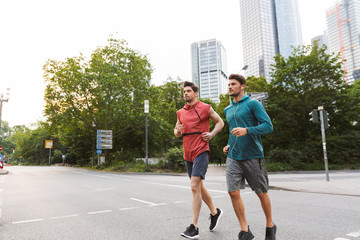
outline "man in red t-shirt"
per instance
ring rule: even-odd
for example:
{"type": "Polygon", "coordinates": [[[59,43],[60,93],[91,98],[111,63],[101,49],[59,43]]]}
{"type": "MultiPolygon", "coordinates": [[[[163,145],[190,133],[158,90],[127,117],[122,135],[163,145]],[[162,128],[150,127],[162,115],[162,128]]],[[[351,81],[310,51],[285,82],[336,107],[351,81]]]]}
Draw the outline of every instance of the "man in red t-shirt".
{"type": "Polygon", "coordinates": [[[191,82],[184,82],[183,87],[183,92],[186,103],[184,107],[177,111],[177,122],[174,131],[175,136],[179,137],[183,136],[183,148],[187,171],[191,181],[191,188],[193,196],[192,205],[192,211],[193,215],[192,220],[192,224],[181,235],[186,238],[195,239],[199,238],[199,230],[197,226],[199,216],[202,202],[203,199],[211,211],[210,217],[211,221],[209,231],[214,231],[218,224],[223,212],[220,208],[216,208],[208,191],[203,184],[209,161],[209,141],[222,129],[224,125],[223,121],[210,105],[197,100],[199,87],[191,82]],[[209,119],[212,119],[216,124],[212,132],[209,131],[209,119]]]}

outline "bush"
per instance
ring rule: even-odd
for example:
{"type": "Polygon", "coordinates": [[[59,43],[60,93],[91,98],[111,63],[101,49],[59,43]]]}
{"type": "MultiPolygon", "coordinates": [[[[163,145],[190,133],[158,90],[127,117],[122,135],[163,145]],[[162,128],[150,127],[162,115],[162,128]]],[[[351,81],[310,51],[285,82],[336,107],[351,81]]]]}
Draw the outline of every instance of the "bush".
{"type": "Polygon", "coordinates": [[[186,167],[185,165],[185,161],[183,158],[183,152],[182,148],[175,147],[170,149],[169,149],[164,158],[167,163],[167,167],[172,170],[181,171],[185,171],[186,167]]]}

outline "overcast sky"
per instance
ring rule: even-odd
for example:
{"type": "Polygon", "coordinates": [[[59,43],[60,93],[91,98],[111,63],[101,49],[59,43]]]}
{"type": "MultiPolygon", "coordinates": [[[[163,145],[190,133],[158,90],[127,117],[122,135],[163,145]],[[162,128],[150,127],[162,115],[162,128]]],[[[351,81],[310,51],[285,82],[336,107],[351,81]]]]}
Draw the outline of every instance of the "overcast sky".
{"type": "MultiPolygon", "coordinates": [[[[47,59],[63,60],[67,57],[79,56],[80,52],[88,56],[98,46],[106,45],[109,34],[116,34],[117,38],[125,39],[130,47],[148,56],[153,67],[152,84],[159,85],[166,81],[168,76],[175,78],[179,77],[184,80],[191,80],[190,43],[215,38],[221,41],[227,52],[228,73],[237,72],[243,67],[242,54],[239,0],[184,0],[180,1],[160,0],[34,0],[0,0],[0,93],[5,93],[7,88],[11,89],[9,102],[3,102],[2,120],[8,121],[11,126],[22,124],[28,125],[42,119],[42,113],[44,108],[43,99],[45,87],[42,68],[47,59]]],[[[322,34],[326,28],[325,10],[333,4],[335,0],[298,0],[300,12],[304,44],[310,44],[311,38],[322,34]]]]}

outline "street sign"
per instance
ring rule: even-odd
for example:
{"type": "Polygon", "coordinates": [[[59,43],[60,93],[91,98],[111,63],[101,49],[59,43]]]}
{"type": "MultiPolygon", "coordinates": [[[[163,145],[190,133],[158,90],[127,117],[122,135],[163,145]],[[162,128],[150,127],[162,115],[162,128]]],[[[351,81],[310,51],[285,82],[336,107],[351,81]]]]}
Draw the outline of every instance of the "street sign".
{"type": "Polygon", "coordinates": [[[254,99],[260,100],[268,98],[268,93],[266,92],[257,92],[253,93],[249,93],[249,96],[254,99]]]}
{"type": "Polygon", "coordinates": [[[62,159],[65,159],[65,155],[62,155],[62,159]]]}
{"type": "Polygon", "coordinates": [[[107,139],[100,139],[102,140],[97,140],[97,144],[112,144],[112,138],[111,140],[107,139]]]}
{"type": "Polygon", "coordinates": [[[112,149],[112,145],[99,145],[101,144],[97,145],[97,149],[112,149]]]}
{"type": "Polygon", "coordinates": [[[0,161],[4,160],[3,159],[3,157],[0,153],[0,161]]]}
{"type": "Polygon", "coordinates": [[[113,134],[112,130],[97,130],[97,138],[96,142],[97,146],[97,149],[112,149],[112,139],[113,137],[112,132],[113,134]]]}
{"type": "Polygon", "coordinates": [[[53,140],[45,140],[45,148],[51,148],[49,149],[53,148],[53,140]]]}
{"type": "Polygon", "coordinates": [[[97,154],[101,154],[102,152],[101,148],[100,150],[99,148],[96,152],[97,154]]]}
{"type": "Polygon", "coordinates": [[[112,135],[112,130],[97,130],[97,135],[112,135]]]}
{"type": "Polygon", "coordinates": [[[2,146],[0,144],[0,151],[2,151],[2,146]]]}

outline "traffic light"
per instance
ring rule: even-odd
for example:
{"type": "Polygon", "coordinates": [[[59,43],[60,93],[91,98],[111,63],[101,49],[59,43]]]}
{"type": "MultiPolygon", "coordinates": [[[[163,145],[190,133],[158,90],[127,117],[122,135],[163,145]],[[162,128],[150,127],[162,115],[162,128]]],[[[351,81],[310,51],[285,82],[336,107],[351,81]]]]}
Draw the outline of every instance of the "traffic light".
{"type": "Polygon", "coordinates": [[[314,123],[320,123],[319,118],[318,110],[314,109],[313,111],[309,113],[309,116],[311,116],[310,121],[312,121],[314,123]]]}
{"type": "Polygon", "coordinates": [[[328,118],[328,114],[326,110],[323,110],[323,114],[324,126],[325,129],[328,129],[330,125],[329,124],[328,122],[330,121],[328,118]]]}

